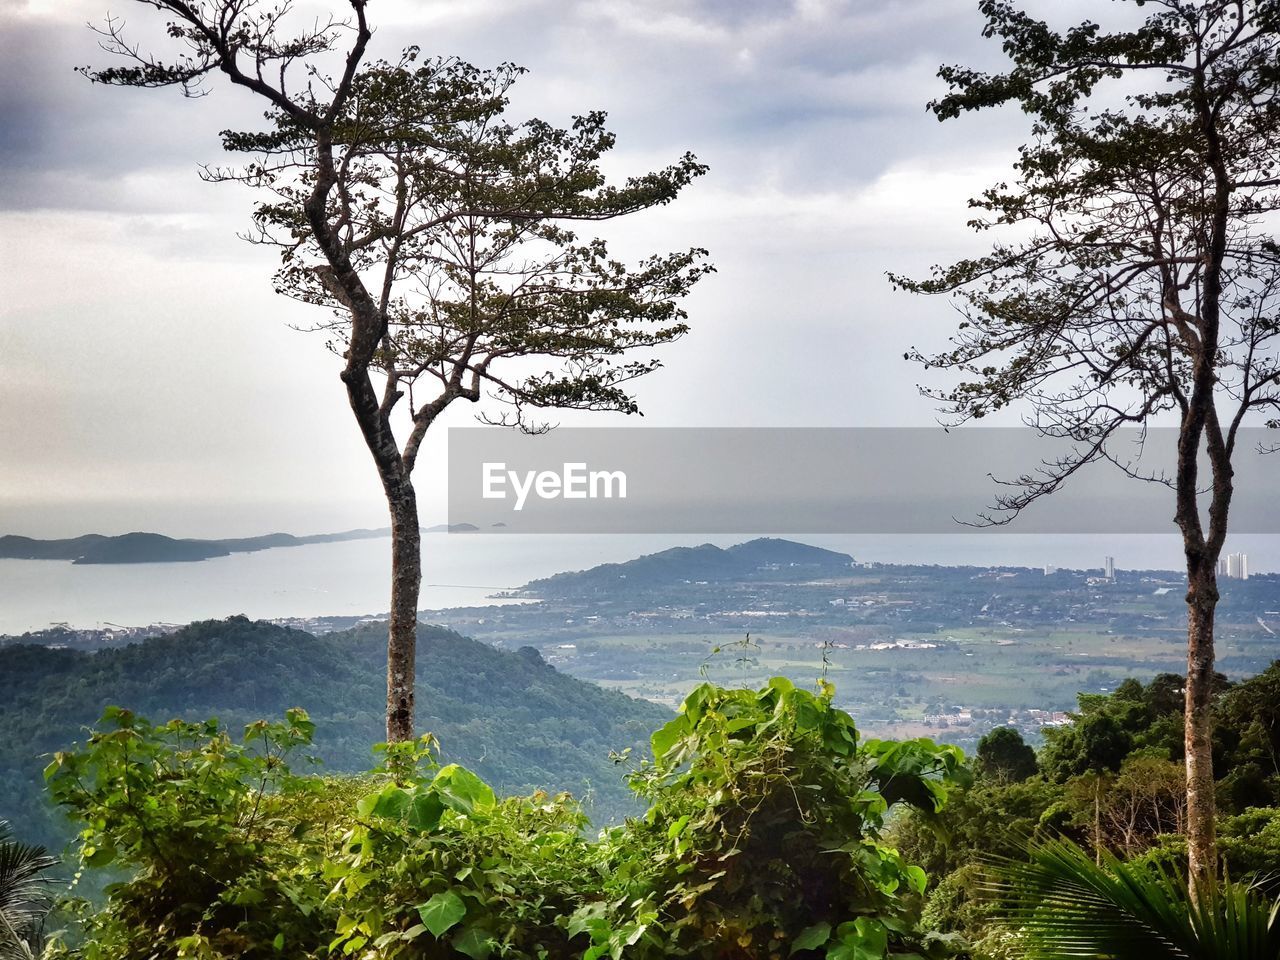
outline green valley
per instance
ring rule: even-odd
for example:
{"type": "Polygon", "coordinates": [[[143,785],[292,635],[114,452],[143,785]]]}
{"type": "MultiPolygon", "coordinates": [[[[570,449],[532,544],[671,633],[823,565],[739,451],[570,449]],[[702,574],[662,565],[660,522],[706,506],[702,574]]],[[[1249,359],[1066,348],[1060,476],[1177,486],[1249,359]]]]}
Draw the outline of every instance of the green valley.
{"type": "MultiPolygon", "coordinates": [[[[297,707],[307,709],[316,725],[315,748],[327,771],[364,772],[376,763],[370,746],[384,739],[385,625],[373,625],[321,636],[237,617],[191,625],[170,635],[95,653],[30,645],[0,646],[0,819],[9,819],[20,836],[59,848],[69,833],[43,793],[42,770],[52,753],[82,739],[107,705],[122,705],[159,723],[175,717],[198,721],[215,716],[232,728],[297,707]]],[[[642,744],[651,729],[671,715],[667,709],[577,680],[553,669],[532,649],[504,652],[441,628],[419,629],[418,690],[421,729],[439,737],[446,758],[465,763],[505,791],[568,790],[585,799],[589,811],[603,822],[635,809],[610,752],[642,744]]]]}

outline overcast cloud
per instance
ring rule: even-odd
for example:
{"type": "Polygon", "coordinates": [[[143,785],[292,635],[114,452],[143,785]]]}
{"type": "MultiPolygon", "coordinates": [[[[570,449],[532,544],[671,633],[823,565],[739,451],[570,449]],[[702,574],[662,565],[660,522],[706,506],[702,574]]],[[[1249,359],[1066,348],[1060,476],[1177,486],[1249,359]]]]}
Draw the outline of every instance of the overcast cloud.
{"type": "MultiPolygon", "coordinates": [[[[619,144],[609,169],[624,174],[660,165],[691,149],[713,169],[674,205],[601,230],[625,252],[708,246],[719,269],[687,302],[695,332],[663,353],[666,367],[638,388],[648,424],[659,426],[858,426],[927,424],[933,413],[914,388],[919,373],[900,358],[908,345],[940,343],[953,319],[945,304],[892,293],[883,271],[912,271],[981,246],[964,229],[966,199],[1005,170],[1025,129],[1022,117],[996,114],[940,126],[923,108],[941,89],[933,74],[939,62],[982,62],[997,53],[980,38],[976,4],[954,0],[583,0],[498,0],[434,2],[372,0],[376,56],[393,56],[405,43],[486,65],[511,60],[531,69],[516,91],[512,114],[565,122],[572,113],[608,109],[619,144]]],[[[108,12],[103,0],[0,0],[0,450],[0,531],[44,535],[146,528],[181,535],[255,533],[268,527],[307,531],[384,523],[380,490],[345,405],[336,362],[317,339],[289,328],[308,321],[308,310],[271,294],[272,254],[237,241],[251,205],[249,193],[199,181],[196,164],[219,162],[218,130],[255,124],[262,109],[251,97],[214,83],[207,98],[186,101],[175,91],[128,91],[92,86],[71,68],[105,61],[86,25],[108,12]]],[[[427,523],[443,512],[442,434],[418,466],[427,523]]],[[[142,29],[155,11],[117,0],[112,9],[142,29]]]]}

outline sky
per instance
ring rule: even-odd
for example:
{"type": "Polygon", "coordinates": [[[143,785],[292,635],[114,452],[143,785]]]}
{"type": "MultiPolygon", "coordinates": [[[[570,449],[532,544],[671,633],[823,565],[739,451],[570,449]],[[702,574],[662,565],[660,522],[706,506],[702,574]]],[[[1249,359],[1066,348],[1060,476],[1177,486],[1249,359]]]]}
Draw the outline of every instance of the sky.
{"type": "MultiPolygon", "coordinates": [[[[892,291],[884,272],[914,273],[984,247],[965,227],[967,199],[1007,172],[1027,120],[1007,110],[940,124],[924,108],[943,88],[935,73],[939,63],[997,64],[998,50],[981,38],[977,3],[964,0],[444,0],[370,0],[374,56],[394,57],[407,43],[486,66],[512,60],[530,71],[513,92],[512,119],[537,116],[563,125],[574,113],[606,109],[619,140],[608,170],[623,175],[659,167],[690,149],[712,169],[673,204],[599,229],[625,253],[708,247],[717,269],[686,302],[693,332],[661,352],[665,367],[636,387],[647,426],[921,426],[934,423],[933,407],[915,389],[922,372],[901,359],[906,348],[940,346],[956,319],[945,302],[892,291]]],[[[386,524],[380,487],[347,406],[335,359],[316,335],[301,332],[315,311],[272,294],[274,253],[239,241],[254,199],[245,188],[202,182],[197,165],[221,161],[218,130],[256,124],[263,109],[251,96],[214,82],[205,98],[187,101],[175,90],[134,91],[92,85],[72,67],[110,63],[86,25],[113,12],[146,38],[156,25],[155,10],[124,0],[0,0],[0,532],[50,537],[147,529],[180,536],[247,535],[277,528],[299,533],[386,524]]],[[[435,430],[416,473],[426,524],[444,514],[444,430],[435,430]]],[[[616,425],[611,415],[562,418],[577,425],[616,425]]],[[[473,425],[471,407],[452,412],[448,424],[473,425]]]]}

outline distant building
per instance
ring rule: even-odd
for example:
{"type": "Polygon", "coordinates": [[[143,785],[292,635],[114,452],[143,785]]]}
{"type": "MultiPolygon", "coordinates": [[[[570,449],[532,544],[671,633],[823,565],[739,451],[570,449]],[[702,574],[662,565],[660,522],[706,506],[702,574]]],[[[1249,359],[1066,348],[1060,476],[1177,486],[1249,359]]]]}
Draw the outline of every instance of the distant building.
{"type": "Polygon", "coordinates": [[[1057,573],[1058,569],[1056,566],[1046,564],[1043,569],[1044,575],[1046,576],[1050,576],[1057,573]]]}
{"type": "Polygon", "coordinates": [[[1104,575],[1107,580],[1115,580],[1115,572],[1114,557],[1110,556],[1105,556],[1104,575]]]}
{"type": "Polygon", "coordinates": [[[1249,579],[1248,562],[1247,554],[1241,553],[1233,553],[1228,555],[1219,562],[1219,574],[1231,579],[1238,579],[1245,580],[1249,579]]]}

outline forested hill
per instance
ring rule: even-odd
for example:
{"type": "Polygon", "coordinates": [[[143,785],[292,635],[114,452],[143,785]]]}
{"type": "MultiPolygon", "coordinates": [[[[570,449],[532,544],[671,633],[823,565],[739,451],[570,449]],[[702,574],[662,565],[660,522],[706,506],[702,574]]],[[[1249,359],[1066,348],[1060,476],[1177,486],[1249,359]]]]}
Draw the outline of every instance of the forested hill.
{"type": "Polygon", "coordinates": [[[604,564],[584,571],[563,573],[528,583],[521,592],[532,596],[558,598],[628,589],[670,585],[684,581],[720,582],[752,579],[785,580],[808,579],[848,572],[854,559],[849,555],[785,539],[759,538],[726,548],[705,544],[695,547],[676,547],[621,563],[604,564]]]}
{"type": "MultiPolygon", "coordinates": [[[[59,847],[67,834],[43,798],[42,756],[85,738],[85,730],[110,703],[124,706],[155,721],[216,717],[234,726],[260,718],[278,717],[290,706],[303,706],[316,723],[315,747],[329,770],[364,771],[374,764],[371,746],[384,738],[386,626],[377,624],[321,637],[239,617],[193,624],[173,634],[123,648],[93,653],[28,646],[0,647],[0,819],[10,820],[19,836],[59,847]]],[[[419,628],[417,712],[419,730],[436,733],[448,758],[466,764],[503,791],[566,790],[594,796],[594,812],[600,820],[627,810],[630,796],[608,751],[647,743],[648,733],[670,717],[668,710],[558,673],[530,649],[507,653],[440,628],[419,628]]]]}

